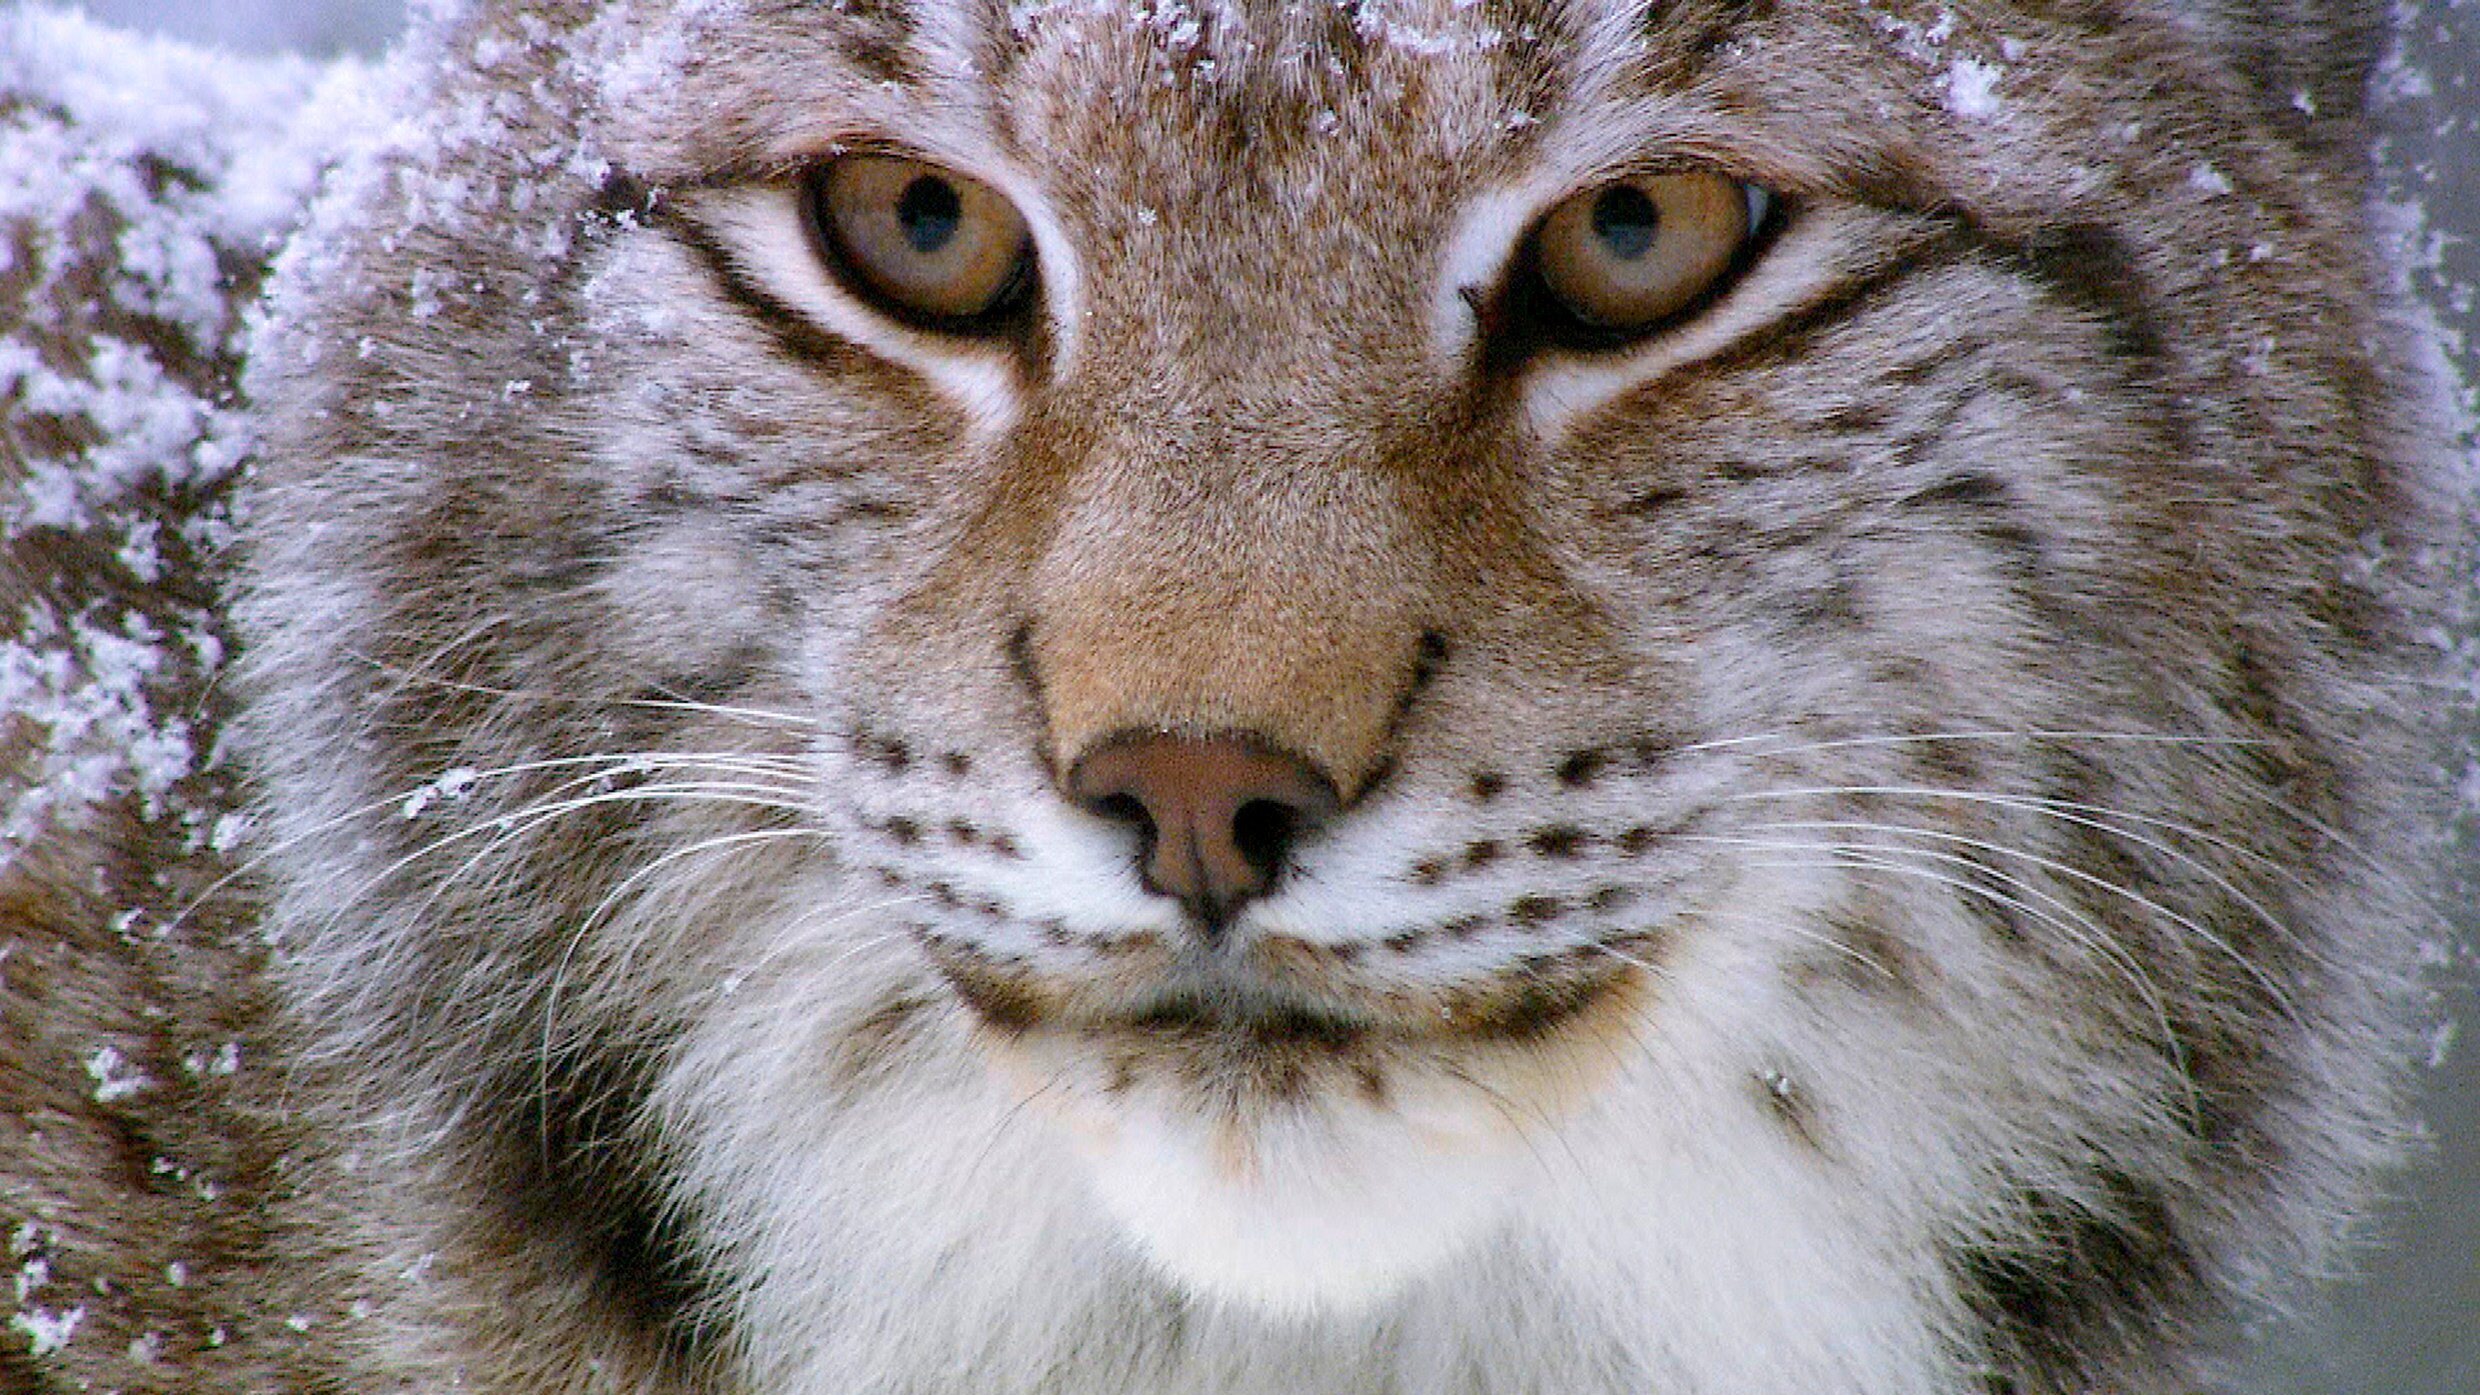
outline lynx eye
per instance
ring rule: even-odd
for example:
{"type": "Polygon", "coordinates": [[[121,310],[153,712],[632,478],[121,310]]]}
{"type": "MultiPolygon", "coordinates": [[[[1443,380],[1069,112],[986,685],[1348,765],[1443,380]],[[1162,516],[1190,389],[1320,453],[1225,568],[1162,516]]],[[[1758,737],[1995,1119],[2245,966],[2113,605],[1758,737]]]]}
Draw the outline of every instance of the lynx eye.
{"type": "Polygon", "coordinates": [[[1029,281],[1032,243],[1024,220],[1010,201],[982,182],[916,159],[874,154],[841,157],[811,175],[806,185],[810,216],[834,264],[886,310],[951,326],[979,319],[1006,307],[1029,281]]]}
{"type": "Polygon", "coordinates": [[[1555,207],[1533,233],[1533,262],[1543,290],[1571,316],[1590,330],[1622,335],[1648,330],[1690,306],[1718,284],[1737,263],[1762,218],[1764,196],[1739,181],[1706,171],[1634,176],[1579,193],[1555,207]]]}

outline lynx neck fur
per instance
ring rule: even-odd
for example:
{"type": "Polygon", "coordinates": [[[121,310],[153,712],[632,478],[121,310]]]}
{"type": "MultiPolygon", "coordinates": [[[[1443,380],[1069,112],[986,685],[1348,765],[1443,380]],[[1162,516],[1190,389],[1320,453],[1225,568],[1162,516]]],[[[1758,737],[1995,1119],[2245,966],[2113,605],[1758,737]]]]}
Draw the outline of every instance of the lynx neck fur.
{"type": "Polygon", "coordinates": [[[10,205],[10,525],[14,694],[123,687],[180,738],[151,766],[111,723],[17,702],[0,925],[0,1200],[22,1277],[0,1377],[9,1390],[637,1392],[641,1395],[2172,1395],[2240,1323],[2328,1267],[2402,1135],[2399,1080],[2419,997],[2420,633],[2430,620],[2433,454],[2368,224],[2363,102],[2380,5],[1823,3],[1794,0],[705,0],[690,4],[475,0],[437,6],[387,67],[329,83],[293,68],[168,144],[111,146],[16,22],[10,160],[103,160],[94,209],[10,205]],[[245,331],[266,244],[208,231],[188,271],[124,227],[273,179],[234,152],[343,113],[369,129],[307,204],[245,331]],[[103,382],[106,342],[196,405],[170,427],[36,388],[103,382]],[[214,287],[203,319],[134,292],[184,278],[214,287]]]}

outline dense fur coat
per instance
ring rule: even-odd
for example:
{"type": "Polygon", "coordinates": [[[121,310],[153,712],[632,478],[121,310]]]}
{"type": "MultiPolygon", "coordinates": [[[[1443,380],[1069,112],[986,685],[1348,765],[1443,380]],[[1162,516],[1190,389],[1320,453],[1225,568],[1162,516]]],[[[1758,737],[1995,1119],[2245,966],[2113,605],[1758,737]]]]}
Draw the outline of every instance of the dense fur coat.
{"type": "MultiPolygon", "coordinates": [[[[474,4],[433,16],[385,76],[270,78],[250,125],[100,153],[93,209],[12,207],[10,472],[34,500],[9,518],[11,859],[0,887],[0,1178],[20,1304],[0,1372],[10,1389],[1033,1393],[2172,1392],[2251,1305],[2322,1269],[2393,1149],[2420,943],[2415,679],[2432,543],[2429,424],[2389,347],[2358,118],[2376,21],[2354,6],[1480,2],[474,4]],[[1703,180],[1746,227],[1692,296],[1624,334],[1549,305],[1546,243],[1570,200],[1652,178],[1703,180]],[[940,319],[864,283],[818,192],[866,158],[943,171],[911,218],[1020,218],[1030,252],[997,309],[940,319]],[[336,168],[280,263],[244,379],[233,318],[290,203],[147,256],[122,225],[238,178],[230,150],[365,101],[394,114],[336,168]],[[1291,780],[1187,844],[1157,796],[1095,785],[1110,752],[1161,748],[1291,780]],[[153,432],[100,407],[98,337],[170,375],[197,410],[153,432]],[[95,473],[114,439],[152,441],[151,470],[95,473]]],[[[20,72],[10,138],[78,148],[72,85],[20,72]]]]}

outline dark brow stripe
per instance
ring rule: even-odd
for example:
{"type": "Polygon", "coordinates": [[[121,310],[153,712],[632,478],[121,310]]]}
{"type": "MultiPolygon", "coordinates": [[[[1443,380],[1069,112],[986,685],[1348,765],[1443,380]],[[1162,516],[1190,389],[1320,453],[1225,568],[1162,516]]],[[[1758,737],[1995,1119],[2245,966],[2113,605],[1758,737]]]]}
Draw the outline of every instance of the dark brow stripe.
{"type": "Polygon", "coordinates": [[[1649,0],[1639,13],[1639,31],[1661,48],[1692,62],[1702,62],[1738,35],[1742,29],[1771,17],[1776,0],[1692,0],[1691,4],[1672,0],[1649,0]]]}
{"type": "Polygon", "coordinates": [[[839,56],[874,81],[910,86],[922,79],[922,69],[916,54],[917,24],[912,8],[902,0],[838,0],[831,5],[812,0],[794,0],[801,12],[818,15],[839,56]]]}
{"type": "MultiPolygon", "coordinates": [[[[2020,583],[2035,583],[2049,572],[2048,551],[2041,532],[2018,505],[2012,489],[1997,475],[1965,468],[1937,483],[1906,496],[1898,502],[1909,508],[1946,514],[2003,557],[2020,583]]],[[[1918,448],[1906,441],[1906,449],[1926,448],[1926,440],[1918,448]]]]}
{"type": "Polygon", "coordinates": [[[2159,432],[2170,458],[2188,458],[2198,450],[2197,410],[2193,395],[2177,388],[2178,367],[2156,306],[2157,298],[2134,247],[2119,233],[2098,224],[2073,224],[2044,229],[2028,237],[2010,238],[1967,225],[1966,233],[1979,256],[2038,287],[2048,299],[2079,311],[2099,325],[2105,348],[2120,369],[2124,391],[2144,402],[2146,421],[2159,432]]]}
{"type": "Polygon", "coordinates": [[[2007,268],[2041,285],[2051,296],[2085,310],[2107,326],[2110,348],[2120,358],[2151,361],[2163,355],[2165,339],[2151,305],[2153,298],[2136,254],[2124,239],[2100,225],[2079,224],[2044,230],[2029,239],[2008,239],[1975,231],[1976,244],[2007,268]]]}
{"type": "Polygon", "coordinates": [[[725,296],[741,306],[793,358],[805,364],[842,372],[877,361],[856,345],[824,329],[747,276],[711,232],[672,203],[658,200],[650,205],[646,218],[648,226],[692,252],[710,273],[725,296]]]}
{"type": "Polygon", "coordinates": [[[1881,265],[1851,278],[1831,284],[1811,299],[1696,365],[1698,373],[1741,372],[1779,366],[1808,358],[1821,339],[1923,275],[1950,267],[1970,254],[1971,242],[1951,227],[1891,253],[1881,265]]]}
{"type": "Polygon", "coordinates": [[[2048,299],[2084,312],[2100,325],[2109,353],[2135,367],[2138,380],[2152,376],[2153,365],[2166,354],[2165,341],[2139,261],[2124,239],[2097,225],[2067,225],[2020,238],[1996,235],[1956,211],[1933,212],[1937,230],[1906,247],[1891,250],[1880,267],[1834,285],[1766,327],[1702,362],[1699,371],[1723,372],[1759,369],[1797,361],[1813,351],[1819,340],[1924,274],[1975,261],[2033,283],[2048,299]]]}

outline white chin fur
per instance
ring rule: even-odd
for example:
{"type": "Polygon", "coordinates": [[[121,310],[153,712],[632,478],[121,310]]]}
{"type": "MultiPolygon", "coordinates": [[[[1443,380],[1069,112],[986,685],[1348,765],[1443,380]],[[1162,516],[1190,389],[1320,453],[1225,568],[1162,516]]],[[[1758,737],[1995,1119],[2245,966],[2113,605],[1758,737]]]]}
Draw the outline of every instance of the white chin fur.
{"type": "Polygon", "coordinates": [[[1150,1260],[1175,1282],[1197,1294],[1276,1314],[1330,1313],[1371,1307],[1455,1256],[1502,1214],[1522,1149],[1513,1135],[1480,1119],[1411,1121],[1331,1103],[1243,1128],[1139,1107],[1102,1131],[1075,1131],[1104,1207],[1150,1260]]]}

